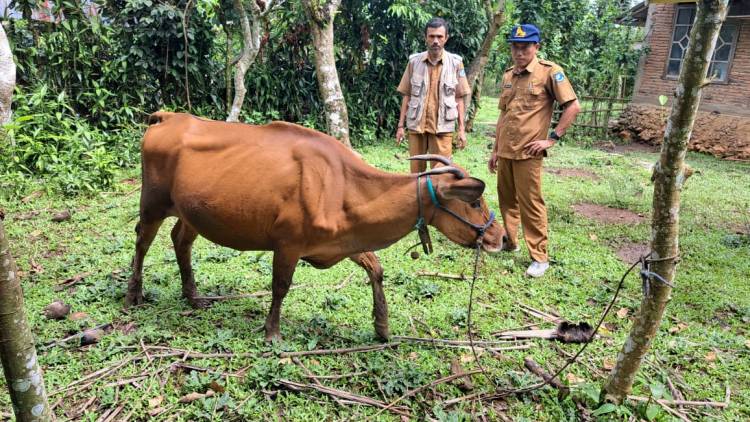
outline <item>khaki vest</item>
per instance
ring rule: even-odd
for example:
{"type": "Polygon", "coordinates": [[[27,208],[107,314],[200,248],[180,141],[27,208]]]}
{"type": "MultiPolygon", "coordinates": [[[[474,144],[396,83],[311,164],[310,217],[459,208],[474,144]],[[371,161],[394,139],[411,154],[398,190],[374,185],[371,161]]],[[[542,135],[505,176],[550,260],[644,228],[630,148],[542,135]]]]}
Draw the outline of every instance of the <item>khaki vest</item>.
{"type": "MultiPolygon", "coordinates": [[[[455,123],[458,116],[457,104],[455,94],[458,83],[457,72],[462,62],[462,58],[444,50],[438,96],[438,112],[437,129],[438,133],[452,133],[455,129],[455,123]]],[[[419,131],[423,113],[426,105],[427,91],[430,85],[428,64],[425,59],[427,52],[412,54],[409,59],[411,66],[411,95],[408,105],[406,124],[407,128],[412,131],[419,131]]]]}

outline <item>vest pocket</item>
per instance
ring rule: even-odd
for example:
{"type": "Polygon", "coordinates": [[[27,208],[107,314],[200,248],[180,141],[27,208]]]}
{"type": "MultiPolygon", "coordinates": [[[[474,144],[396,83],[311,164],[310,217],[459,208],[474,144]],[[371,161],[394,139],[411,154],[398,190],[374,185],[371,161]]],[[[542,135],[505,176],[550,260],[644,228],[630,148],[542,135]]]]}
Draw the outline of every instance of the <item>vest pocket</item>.
{"type": "Polygon", "coordinates": [[[420,106],[420,102],[421,102],[419,97],[412,97],[409,101],[408,105],[408,109],[407,118],[412,121],[416,119],[419,113],[420,106]]]}
{"type": "Polygon", "coordinates": [[[457,103],[454,97],[445,97],[444,102],[445,108],[444,119],[447,121],[451,121],[455,120],[458,116],[457,103]]]}

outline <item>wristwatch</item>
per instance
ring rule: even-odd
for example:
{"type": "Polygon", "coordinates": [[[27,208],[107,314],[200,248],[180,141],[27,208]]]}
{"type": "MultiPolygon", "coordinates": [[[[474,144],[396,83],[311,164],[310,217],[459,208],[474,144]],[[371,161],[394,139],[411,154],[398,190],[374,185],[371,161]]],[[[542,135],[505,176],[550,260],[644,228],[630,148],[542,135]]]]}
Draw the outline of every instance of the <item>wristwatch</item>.
{"type": "Polygon", "coordinates": [[[549,135],[549,139],[551,139],[555,141],[558,141],[561,137],[561,136],[557,134],[554,130],[552,130],[549,135]]]}

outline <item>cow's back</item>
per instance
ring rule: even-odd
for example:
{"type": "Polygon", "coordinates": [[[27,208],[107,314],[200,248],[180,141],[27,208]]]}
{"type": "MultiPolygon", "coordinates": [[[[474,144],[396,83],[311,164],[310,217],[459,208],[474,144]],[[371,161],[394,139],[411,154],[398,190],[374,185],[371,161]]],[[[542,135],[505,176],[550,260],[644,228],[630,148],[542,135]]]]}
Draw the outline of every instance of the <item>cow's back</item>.
{"type": "Polygon", "coordinates": [[[280,122],[259,126],[204,120],[185,114],[160,112],[153,115],[142,145],[144,195],[150,195],[153,202],[169,203],[168,214],[177,216],[192,226],[203,236],[214,242],[238,249],[270,249],[282,238],[305,238],[304,230],[336,231],[335,223],[342,208],[343,188],[336,185],[342,182],[345,162],[359,159],[341,144],[324,134],[292,124],[280,122]]]}

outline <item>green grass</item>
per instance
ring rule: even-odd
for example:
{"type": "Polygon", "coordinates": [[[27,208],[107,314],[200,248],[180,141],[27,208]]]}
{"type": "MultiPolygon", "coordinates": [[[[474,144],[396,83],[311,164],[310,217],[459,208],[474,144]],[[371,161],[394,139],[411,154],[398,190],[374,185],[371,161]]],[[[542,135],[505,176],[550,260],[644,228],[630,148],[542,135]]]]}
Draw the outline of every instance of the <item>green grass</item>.
{"type": "MultiPolygon", "coordinates": [[[[225,373],[240,373],[241,377],[186,370],[168,370],[138,381],[138,385],[105,386],[117,380],[162,368],[176,358],[135,362],[78,394],[60,401],[55,413],[63,420],[93,397],[97,398],[80,418],[88,421],[121,404],[132,419],[148,419],[148,400],[163,396],[161,420],[360,420],[374,417],[376,409],[355,405],[341,406],[320,393],[283,391],[271,397],[263,392],[278,391],[277,378],[309,383],[302,370],[287,359],[261,356],[264,352],[360,346],[375,343],[371,320],[371,293],[364,272],[347,261],[325,272],[300,264],[294,279],[298,288],[287,295],[282,312],[282,344],[267,346],[260,331],[269,305],[269,297],[221,302],[209,309],[192,312],[180,295],[179,275],[169,237],[172,220],[166,222],[147,258],[144,280],[148,304],[125,313],[121,308],[133,248],[138,202],[137,186],[121,181],[113,192],[75,199],[44,195],[29,201],[4,204],[5,221],[23,278],[27,312],[40,346],[94,325],[111,322],[116,326],[97,345],[80,348],[73,344],[39,351],[48,391],[58,390],[89,373],[140,353],[140,342],[208,353],[221,352],[250,353],[252,357],[191,360],[187,363],[225,373]],[[39,311],[58,297],[89,316],[83,321],[48,321],[39,311]],[[191,392],[204,392],[215,380],[226,392],[185,405],[177,399],[191,392]],[[71,290],[52,290],[60,282],[79,273],[91,273],[71,290]],[[62,223],[49,222],[52,210],[72,209],[72,220],[62,223]],[[15,216],[35,210],[42,213],[26,221],[15,216]],[[334,288],[353,273],[351,282],[340,290],[334,288]]],[[[634,394],[647,396],[650,387],[672,380],[689,400],[724,400],[726,385],[732,389],[732,402],[727,410],[697,409],[689,415],[704,420],[746,420],[750,415],[750,332],[750,240],[734,231],[750,225],[750,166],[689,153],[688,162],[698,171],[683,189],[680,240],[682,256],[673,297],[649,358],[637,379],[634,394]]],[[[490,340],[492,332],[539,321],[524,315],[517,303],[557,313],[572,321],[596,322],[626,266],[613,252],[623,242],[647,242],[650,231],[648,219],[637,225],[604,225],[576,215],[570,205],[585,202],[624,207],[649,216],[651,204],[650,164],[656,160],[655,154],[614,155],[569,143],[555,148],[545,165],[552,167],[574,167],[597,172],[600,181],[544,175],[544,188],[549,212],[552,268],[544,280],[527,280],[522,274],[529,262],[526,251],[485,256],[475,291],[474,321],[478,337],[490,340]]],[[[391,331],[394,335],[466,339],[467,282],[416,277],[417,270],[470,274],[473,257],[471,251],[457,247],[433,230],[435,254],[412,261],[404,251],[418,240],[414,234],[379,254],[385,269],[386,296],[389,302],[391,331]]],[[[325,385],[390,402],[408,390],[450,374],[450,360],[463,358],[466,370],[475,368],[470,351],[407,343],[395,349],[366,353],[301,359],[312,372],[319,375],[366,373],[321,383],[325,385]]],[[[468,402],[444,409],[442,402],[465,394],[452,384],[444,384],[403,401],[418,419],[469,420],[483,411],[493,421],[499,408],[515,421],[577,420],[577,410],[570,398],[559,402],[555,391],[546,389],[484,407],[468,402]]],[[[199,239],[193,253],[199,288],[203,294],[249,293],[270,288],[271,253],[235,252],[199,239]]],[[[523,367],[523,356],[531,356],[550,371],[566,362],[559,349],[573,354],[580,346],[539,341],[529,350],[503,352],[502,357],[480,356],[481,362],[495,382],[508,388],[537,382],[523,367]]],[[[585,397],[604,381],[606,363],[613,361],[629,330],[630,319],[610,315],[605,335],[591,344],[581,361],[562,376],[584,380],[574,394],[585,397]]],[[[488,183],[487,200],[496,209],[495,178],[485,169],[491,128],[477,127],[466,150],[455,154],[455,160],[488,183]]],[[[392,171],[407,171],[408,164],[393,157],[407,155],[389,142],[359,150],[370,164],[392,171]]],[[[642,297],[639,279],[631,276],[615,309],[628,308],[633,315],[642,297]]],[[[495,121],[497,113],[496,101],[487,98],[477,121],[495,121]]],[[[492,383],[482,375],[473,376],[476,391],[491,391],[492,383]]],[[[11,411],[7,394],[0,395],[0,410],[11,411]]],[[[642,408],[631,403],[617,412],[643,412],[642,408]]],[[[139,176],[135,169],[120,175],[121,180],[139,176]]],[[[382,413],[373,420],[397,420],[392,414],[382,413]]],[[[655,420],[671,420],[661,409],[655,420]]],[[[49,401],[54,404],[64,396],[57,393],[49,401]]]]}

